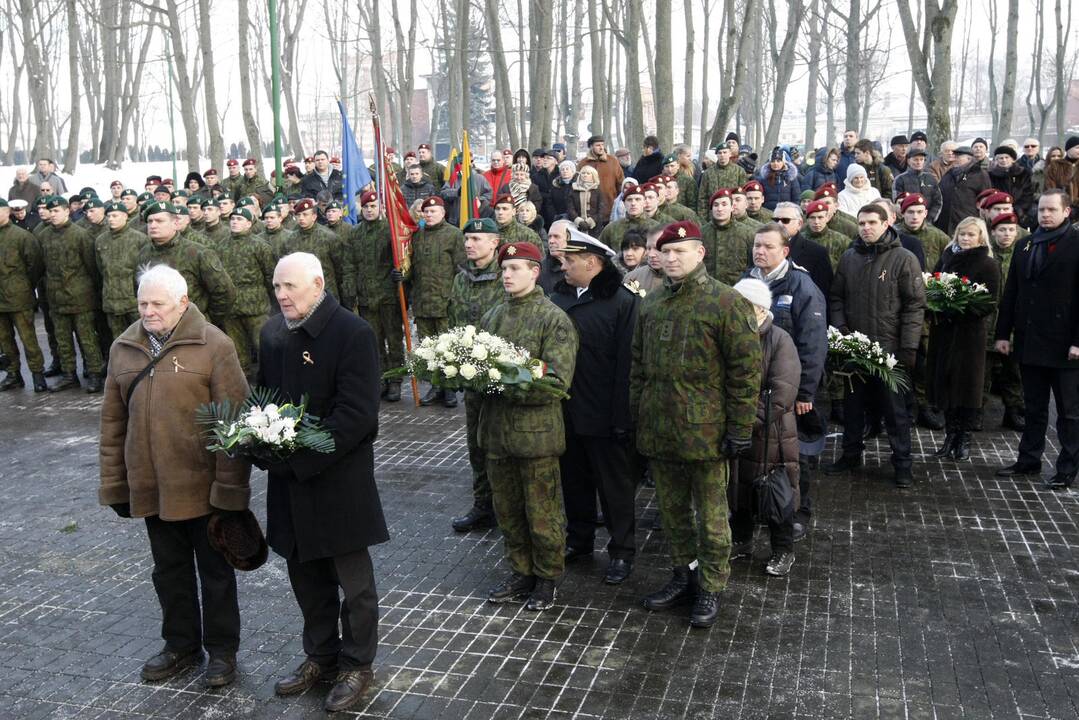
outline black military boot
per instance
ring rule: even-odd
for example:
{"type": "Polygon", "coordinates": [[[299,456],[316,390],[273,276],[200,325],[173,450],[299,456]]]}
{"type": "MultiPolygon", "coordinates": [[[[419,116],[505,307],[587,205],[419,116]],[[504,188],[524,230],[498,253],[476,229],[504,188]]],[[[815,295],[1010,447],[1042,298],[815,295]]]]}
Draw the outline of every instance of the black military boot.
{"type": "Polygon", "coordinates": [[[196,665],[201,661],[202,655],[201,649],[196,649],[183,653],[176,652],[166,646],[158,654],[146,661],[141,671],[141,677],[144,681],[153,682],[163,680],[175,675],[192,665],[196,665]]]}
{"type": "Polygon", "coordinates": [[[951,457],[957,461],[965,461],[970,459],[970,433],[966,431],[962,431],[957,434],[951,457]]]}
{"type": "Polygon", "coordinates": [[[33,388],[35,393],[46,392],[49,390],[47,382],[43,372],[32,372],[33,388]]]}
{"type": "Polygon", "coordinates": [[[104,379],[101,374],[91,373],[87,381],[85,391],[89,394],[95,394],[103,392],[104,383],[104,379]]]}
{"type": "Polygon", "coordinates": [[[456,391],[448,390],[444,390],[442,400],[444,408],[456,408],[458,405],[458,400],[456,391]]]}
{"type": "Polygon", "coordinates": [[[442,398],[442,390],[434,386],[431,386],[421,399],[420,404],[423,406],[430,406],[441,402],[442,398]]]}
{"type": "Polygon", "coordinates": [[[496,604],[524,599],[530,595],[536,584],[536,578],[532,576],[525,576],[515,572],[488,593],[488,602],[496,604]]]}
{"type": "Polygon", "coordinates": [[[13,369],[9,369],[3,381],[0,381],[0,391],[6,391],[16,389],[25,388],[25,383],[18,368],[13,369]]]}
{"type": "Polygon", "coordinates": [[[388,402],[399,402],[401,399],[401,382],[388,382],[384,398],[388,402]]]}
{"type": "Polygon", "coordinates": [[[58,358],[54,357],[53,361],[44,372],[44,376],[47,378],[53,377],[57,377],[63,374],[61,366],[58,358]]]}
{"type": "Polygon", "coordinates": [[[488,504],[476,504],[464,515],[459,517],[453,518],[451,522],[453,529],[457,532],[468,532],[472,530],[487,529],[495,526],[496,522],[492,507],[488,504]]]}
{"type": "Polygon", "coordinates": [[[75,373],[65,373],[60,376],[60,380],[50,388],[50,392],[58,392],[81,387],[80,381],[75,373]]]}
{"type": "Polygon", "coordinates": [[[694,603],[691,614],[690,625],[697,628],[710,628],[715,622],[718,615],[718,593],[702,591],[698,591],[694,599],[694,603]]]}
{"type": "Polygon", "coordinates": [[[693,601],[697,593],[696,573],[687,566],[678,566],[673,569],[671,578],[663,588],[645,597],[643,601],[644,607],[651,611],[664,611],[693,601]]]}
{"type": "Polygon", "coordinates": [[[555,598],[555,581],[550,579],[538,578],[526,604],[526,609],[532,611],[543,611],[548,609],[553,606],[555,598]]]}
{"type": "Polygon", "coordinates": [[[1002,427],[1012,429],[1020,432],[1026,429],[1025,419],[1023,411],[1013,407],[1008,407],[1005,411],[1002,423],[1002,427]]]}
{"type": "Polygon", "coordinates": [[[934,457],[941,458],[951,457],[955,447],[959,433],[955,431],[948,431],[941,447],[936,450],[933,454],[934,457]]]}
{"type": "Polygon", "coordinates": [[[210,688],[224,687],[232,683],[236,676],[236,658],[234,654],[211,655],[203,679],[204,684],[210,688]]]}

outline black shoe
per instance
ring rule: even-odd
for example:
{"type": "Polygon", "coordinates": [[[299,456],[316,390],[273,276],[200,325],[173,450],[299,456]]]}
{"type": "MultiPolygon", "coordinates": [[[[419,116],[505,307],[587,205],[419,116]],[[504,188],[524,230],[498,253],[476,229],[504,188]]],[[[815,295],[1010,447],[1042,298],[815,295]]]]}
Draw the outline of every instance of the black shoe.
{"type": "Polygon", "coordinates": [[[948,432],[941,447],[936,450],[933,454],[933,457],[940,458],[946,458],[952,456],[958,437],[958,433],[954,432],[948,432]]]}
{"type": "Polygon", "coordinates": [[[149,682],[155,682],[174,676],[188,667],[200,663],[202,656],[202,650],[197,648],[185,653],[177,653],[167,647],[151,658],[143,665],[140,675],[143,680],[149,682]]]}
{"type": "Polygon", "coordinates": [[[564,560],[566,563],[570,563],[576,560],[584,558],[592,558],[594,550],[590,548],[578,548],[568,545],[567,545],[564,551],[564,560]]]}
{"type": "Polygon", "coordinates": [[[399,402],[401,399],[401,384],[398,382],[389,382],[386,391],[383,397],[388,402],[399,402]]]}
{"type": "Polygon", "coordinates": [[[63,374],[61,366],[58,359],[54,359],[48,368],[44,371],[44,375],[46,378],[57,377],[63,374]]]}
{"type": "Polygon", "coordinates": [[[793,526],[793,542],[797,543],[801,541],[806,537],[808,529],[807,524],[795,522],[793,526]]]}
{"type": "Polygon", "coordinates": [[[278,696],[287,696],[301,693],[313,686],[321,679],[334,677],[337,673],[337,666],[324,667],[308,657],[289,675],[275,683],[274,690],[278,696]]]}
{"type": "Polygon", "coordinates": [[[1044,482],[1044,486],[1048,489],[1054,490],[1070,488],[1074,480],[1074,476],[1070,476],[1059,473],[1058,472],[1044,482]]]}
{"type": "Polygon", "coordinates": [[[1025,430],[1026,425],[1023,411],[1013,408],[1006,408],[1002,423],[1002,427],[1012,429],[1020,432],[1025,430]]]}
{"type": "Polygon", "coordinates": [[[663,588],[645,597],[643,601],[644,607],[651,611],[663,611],[692,602],[697,594],[695,573],[687,566],[680,566],[673,569],[672,577],[663,588]]]}
{"type": "Polygon", "coordinates": [[[203,679],[205,685],[210,688],[214,688],[226,686],[230,684],[235,680],[236,674],[236,660],[235,655],[211,655],[203,679]]]}
{"type": "Polygon", "coordinates": [[[474,505],[465,515],[459,517],[453,518],[451,522],[453,529],[457,532],[468,532],[472,530],[487,529],[496,526],[496,518],[491,508],[474,505]]]}
{"type": "Polygon", "coordinates": [[[104,379],[101,374],[92,373],[90,375],[85,388],[86,393],[92,394],[102,393],[104,386],[104,379]]]}
{"type": "Polygon", "coordinates": [[[0,384],[0,391],[5,391],[24,388],[25,384],[20,372],[16,370],[8,370],[4,379],[0,384]]]}
{"type": "Polygon", "coordinates": [[[910,488],[913,482],[912,472],[910,468],[896,468],[894,471],[894,481],[897,488],[910,488]]]}
{"type": "Polygon", "coordinates": [[[767,575],[780,577],[785,576],[789,573],[794,562],[795,557],[793,552],[781,552],[772,554],[765,567],[765,572],[767,575]]]}
{"type": "Polygon", "coordinates": [[[48,392],[49,388],[44,373],[36,372],[32,373],[33,387],[35,393],[48,392]]]}
{"type": "Polygon", "coordinates": [[[343,671],[339,673],[335,684],[331,689],[324,702],[324,709],[328,712],[336,712],[348,710],[357,704],[361,699],[373,680],[373,672],[369,669],[343,671]]]}
{"type": "Polygon", "coordinates": [[[555,581],[550,579],[537,578],[533,589],[525,606],[527,610],[534,611],[543,611],[549,609],[554,605],[555,595],[555,581]]]}
{"type": "Polygon", "coordinates": [[[612,559],[609,563],[604,578],[604,583],[614,585],[620,584],[628,578],[632,571],[633,566],[632,562],[624,559],[612,559]]]}
{"type": "Polygon", "coordinates": [[[979,432],[983,431],[983,413],[982,409],[978,409],[971,420],[969,428],[970,431],[979,432]]]}
{"type": "Polygon", "coordinates": [[[421,406],[430,406],[441,402],[442,398],[442,390],[433,386],[432,385],[423,397],[422,397],[420,402],[421,406]]]}
{"type": "Polygon", "coordinates": [[[690,620],[690,626],[698,628],[710,628],[715,622],[718,615],[718,593],[699,591],[695,597],[690,620]]]}
{"type": "Polygon", "coordinates": [[[861,455],[843,455],[835,462],[825,466],[824,471],[826,475],[837,475],[860,468],[862,465],[862,459],[861,455]]]}
{"type": "Polygon", "coordinates": [[[445,408],[455,408],[459,405],[456,391],[445,390],[442,397],[442,403],[445,408]]]}
{"type": "Polygon", "coordinates": [[[919,409],[917,417],[917,424],[924,428],[937,431],[944,429],[945,425],[944,419],[941,413],[934,408],[926,406],[919,409]]]}
{"type": "Polygon", "coordinates": [[[1007,477],[1024,476],[1039,475],[1041,471],[1041,464],[1033,465],[1025,465],[1017,462],[999,469],[995,474],[998,477],[1007,477]]]}
{"type": "Polygon", "coordinates": [[[530,595],[536,584],[536,578],[532,576],[525,576],[515,572],[488,593],[488,602],[496,604],[521,600],[530,595]]]}
{"type": "Polygon", "coordinates": [[[958,433],[957,438],[953,447],[952,458],[957,461],[967,461],[970,457],[970,433],[965,431],[958,433]]]}
{"type": "Polygon", "coordinates": [[[74,373],[60,375],[60,379],[57,383],[50,387],[50,392],[58,392],[81,387],[79,379],[74,373]]]}
{"type": "Polygon", "coordinates": [[[754,546],[752,538],[742,542],[732,542],[729,558],[729,562],[753,557],[754,546]]]}

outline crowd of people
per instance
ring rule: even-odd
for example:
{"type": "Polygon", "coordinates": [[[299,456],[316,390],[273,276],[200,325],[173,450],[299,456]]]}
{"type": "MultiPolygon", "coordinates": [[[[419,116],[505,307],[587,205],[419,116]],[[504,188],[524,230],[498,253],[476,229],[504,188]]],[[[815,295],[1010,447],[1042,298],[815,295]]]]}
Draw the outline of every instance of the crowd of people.
{"type": "MultiPolygon", "coordinates": [[[[1057,407],[1058,458],[1047,488],[1069,488],[1079,468],[1079,232],[1079,136],[1041,156],[1037,140],[942,144],[933,158],[924,133],[892,137],[890,154],[849,130],[839,144],[802,157],[795,148],[777,147],[760,159],[733,134],[697,161],[685,145],[665,154],[649,136],[637,161],[594,135],[581,158],[568,157],[565,146],[498,153],[474,179],[479,213],[458,228],[459,183],[423,144],[398,167],[392,148],[386,158],[418,223],[408,269],[395,265],[389,225],[371,186],[356,195],[360,218],[345,223],[342,172],[326,151],[286,167],[282,182],[261,177],[252,159],[188,175],[180,189],[169,178],[149,177],[141,193],[115,181],[104,200],[90,187],[71,195],[49,159],[18,173],[8,199],[0,204],[0,343],[7,369],[0,391],[25,387],[24,361],[35,392],[78,388],[77,344],[87,392],[104,392],[101,501],[122,516],[147,518],[167,647],[144,667],[145,680],[161,679],[188,665],[204,645],[211,655],[210,685],[232,682],[239,628],[234,576],[203,542],[214,513],[247,510],[249,469],[193,448],[156,446],[132,387],[166,355],[177,378],[141,388],[142,398],[175,391],[196,400],[243,396],[249,383],[279,388],[290,399],[309,393],[342,447],[329,459],[304,458],[269,466],[268,544],[285,559],[304,620],[305,662],[277,688],[282,695],[302,691],[336,667],[343,671],[326,707],[348,706],[369,683],[378,607],[367,546],[386,540],[371,458],[379,401],[400,401],[401,384],[377,373],[405,363],[400,287],[421,340],[465,324],[486,330],[528,350],[569,400],[531,390],[464,395],[473,506],[451,522],[457,532],[500,528],[511,574],[487,595],[491,603],[522,601],[535,612],[552,607],[566,564],[595,554],[597,520],[608,529],[606,584],[622,584],[634,570],[637,486],[653,484],[673,566],[670,580],[642,601],[653,612],[691,604],[691,626],[714,624],[732,563],[753,558],[756,525],[768,527],[767,575],[790,573],[797,543],[811,530],[813,476],[820,471],[829,421],[844,428],[836,459],[822,467],[828,475],[859,471],[867,439],[886,432],[896,487],[913,485],[912,425],[945,431],[936,458],[969,462],[990,393],[1001,395],[1004,427],[1022,432],[1017,458],[999,476],[1040,475],[1051,391],[1057,407]],[[834,372],[828,361],[828,326],[877,341],[911,379],[909,389],[866,375],[834,372]],[[927,306],[925,273],[955,273],[985,287],[992,301],[971,312],[934,311],[927,306]],[[203,582],[202,606],[225,605],[225,619],[199,636],[192,555],[203,582]],[[43,314],[53,362],[47,367],[34,330],[37,310],[43,314]],[[197,459],[196,481],[175,474],[197,459]],[[345,482],[354,471],[370,481],[358,489],[345,482]]],[[[457,406],[457,393],[431,385],[419,400],[424,406],[457,406]]]]}

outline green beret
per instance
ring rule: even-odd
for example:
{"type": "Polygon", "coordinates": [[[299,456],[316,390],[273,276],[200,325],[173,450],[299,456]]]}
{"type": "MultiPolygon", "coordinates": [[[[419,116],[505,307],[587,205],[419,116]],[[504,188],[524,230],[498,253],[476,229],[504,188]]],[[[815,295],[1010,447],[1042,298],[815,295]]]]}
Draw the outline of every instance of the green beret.
{"type": "Polygon", "coordinates": [[[244,196],[236,203],[237,207],[241,208],[254,205],[255,201],[252,197],[248,196],[244,196]]]}
{"type": "Polygon", "coordinates": [[[153,195],[148,192],[143,192],[136,197],[139,203],[147,202],[153,200],[153,195]]]}
{"type": "Polygon", "coordinates": [[[143,214],[146,219],[153,215],[161,213],[166,213],[174,215],[177,214],[176,208],[171,202],[165,201],[154,201],[146,207],[143,214]]]}
{"type": "Polygon", "coordinates": [[[123,190],[120,195],[120,197],[130,196],[138,198],[138,193],[134,190],[129,188],[123,190]]]}
{"type": "Polygon", "coordinates": [[[118,201],[111,201],[104,205],[106,213],[117,212],[127,215],[127,210],[126,206],[122,203],[118,201]]]}
{"type": "Polygon", "coordinates": [[[498,228],[495,222],[492,218],[482,217],[484,218],[474,218],[465,223],[463,230],[464,233],[487,233],[498,234],[498,228]]]}
{"type": "Polygon", "coordinates": [[[664,158],[663,163],[665,165],[678,162],[677,156],[673,154],[669,154],[664,158]]]}
{"type": "Polygon", "coordinates": [[[343,209],[341,203],[335,200],[327,204],[326,210],[334,209],[341,210],[343,209]]]}
{"type": "Polygon", "coordinates": [[[175,214],[179,216],[189,216],[189,212],[187,206],[183,204],[174,204],[175,214]]]}
{"type": "Polygon", "coordinates": [[[223,195],[218,197],[211,201],[211,205],[215,207],[220,208],[222,203],[227,202],[232,202],[232,199],[227,196],[223,195]]]}
{"type": "Polygon", "coordinates": [[[83,206],[84,210],[96,208],[103,208],[104,204],[97,196],[93,196],[86,200],[83,206]]]}
{"type": "Polygon", "coordinates": [[[262,211],[262,217],[265,218],[270,213],[281,214],[280,207],[276,204],[271,204],[262,211]]]}
{"type": "Polygon", "coordinates": [[[804,201],[813,199],[815,195],[815,190],[807,189],[802,192],[800,196],[800,200],[804,201]]]}
{"type": "Polygon", "coordinates": [[[5,208],[9,207],[7,200],[1,197],[0,198],[0,208],[5,208]]]}
{"type": "Polygon", "coordinates": [[[53,196],[40,196],[35,202],[35,207],[47,207],[49,202],[53,196]]]}
{"type": "Polygon", "coordinates": [[[172,193],[174,198],[179,197],[187,198],[190,196],[190,192],[185,189],[179,189],[172,193]]]}
{"type": "Polygon", "coordinates": [[[255,219],[254,215],[250,209],[246,207],[242,207],[233,211],[231,215],[233,217],[241,217],[253,223],[255,219]]]}
{"type": "Polygon", "coordinates": [[[55,195],[50,197],[49,197],[45,205],[48,210],[52,210],[59,207],[69,207],[68,201],[61,196],[55,195]]]}
{"type": "Polygon", "coordinates": [[[192,206],[196,205],[202,207],[206,201],[202,197],[192,196],[187,199],[186,206],[192,206]]]}

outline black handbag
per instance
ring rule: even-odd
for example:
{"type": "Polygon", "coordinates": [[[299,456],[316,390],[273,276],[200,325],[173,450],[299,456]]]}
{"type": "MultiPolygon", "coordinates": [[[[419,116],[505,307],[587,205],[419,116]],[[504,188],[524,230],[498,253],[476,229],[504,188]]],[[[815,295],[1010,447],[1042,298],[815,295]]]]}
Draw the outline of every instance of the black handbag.
{"type": "Polygon", "coordinates": [[[789,476],[786,469],[780,433],[776,432],[780,453],[780,462],[778,466],[769,468],[769,438],[771,431],[771,399],[772,391],[770,387],[765,393],[765,413],[763,455],[761,464],[765,471],[753,480],[757,520],[762,523],[782,524],[793,519],[794,509],[794,495],[789,476]]]}

